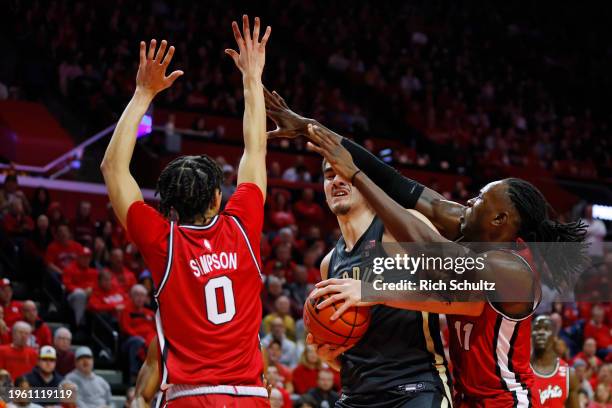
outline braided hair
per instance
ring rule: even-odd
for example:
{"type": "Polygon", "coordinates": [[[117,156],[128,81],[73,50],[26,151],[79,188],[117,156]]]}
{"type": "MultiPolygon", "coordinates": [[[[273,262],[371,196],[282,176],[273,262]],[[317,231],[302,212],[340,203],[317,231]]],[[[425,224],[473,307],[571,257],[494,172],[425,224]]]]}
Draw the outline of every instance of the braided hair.
{"type": "Polygon", "coordinates": [[[562,223],[550,219],[549,212],[552,208],[540,191],[532,184],[524,180],[515,178],[504,179],[510,198],[520,217],[520,225],[518,234],[527,244],[536,242],[542,244],[530,245],[530,249],[535,250],[546,263],[554,278],[553,284],[558,288],[571,286],[577,274],[583,271],[588,263],[588,258],[586,254],[586,246],[584,242],[587,226],[581,221],[562,223]],[[575,245],[555,245],[555,243],[575,243],[575,245]]]}
{"type": "Polygon", "coordinates": [[[220,189],[221,181],[223,176],[221,168],[213,159],[206,155],[197,156],[182,156],[170,162],[160,175],[157,185],[157,192],[160,196],[161,201],[159,206],[160,212],[169,219],[173,208],[177,214],[181,223],[194,223],[196,216],[205,214],[213,202],[216,190],[220,189]]]}

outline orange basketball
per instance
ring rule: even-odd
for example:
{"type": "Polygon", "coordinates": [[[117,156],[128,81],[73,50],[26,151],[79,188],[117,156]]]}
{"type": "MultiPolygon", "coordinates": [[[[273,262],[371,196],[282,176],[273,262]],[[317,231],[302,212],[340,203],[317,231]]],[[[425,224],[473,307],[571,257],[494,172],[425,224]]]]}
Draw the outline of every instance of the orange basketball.
{"type": "Polygon", "coordinates": [[[370,322],[370,312],[369,307],[352,307],[346,310],[338,320],[332,322],[330,319],[333,314],[341,304],[341,302],[337,302],[323,309],[318,309],[315,307],[329,297],[329,295],[325,295],[315,300],[309,296],[305,303],[303,315],[304,322],[307,329],[312,335],[316,344],[327,344],[335,346],[352,346],[357,343],[367,330],[370,322]]]}

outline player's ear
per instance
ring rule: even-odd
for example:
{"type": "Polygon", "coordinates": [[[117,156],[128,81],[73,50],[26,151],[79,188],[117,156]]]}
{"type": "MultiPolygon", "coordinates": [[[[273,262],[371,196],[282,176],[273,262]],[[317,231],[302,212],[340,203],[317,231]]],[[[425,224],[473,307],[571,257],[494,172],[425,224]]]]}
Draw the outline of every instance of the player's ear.
{"type": "Polygon", "coordinates": [[[220,189],[216,189],[214,198],[211,204],[211,209],[215,210],[215,212],[218,212],[220,210],[222,199],[222,193],[220,189]]]}
{"type": "Polygon", "coordinates": [[[492,226],[498,227],[502,226],[508,223],[509,217],[509,216],[508,212],[503,212],[497,213],[491,222],[492,226]]]}

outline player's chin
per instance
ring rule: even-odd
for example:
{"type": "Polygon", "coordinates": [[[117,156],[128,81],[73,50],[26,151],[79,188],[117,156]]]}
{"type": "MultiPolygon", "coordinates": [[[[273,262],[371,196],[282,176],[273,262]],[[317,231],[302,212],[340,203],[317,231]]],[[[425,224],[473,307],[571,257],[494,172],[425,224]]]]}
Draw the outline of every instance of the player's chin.
{"type": "Polygon", "coordinates": [[[346,200],[342,200],[338,202],[332,202],[332,204],[330,207],[331,211],[336,215],[345,215],[350,211],[351,207],[349,203],[347,202],[342,202],[346,200]]]}

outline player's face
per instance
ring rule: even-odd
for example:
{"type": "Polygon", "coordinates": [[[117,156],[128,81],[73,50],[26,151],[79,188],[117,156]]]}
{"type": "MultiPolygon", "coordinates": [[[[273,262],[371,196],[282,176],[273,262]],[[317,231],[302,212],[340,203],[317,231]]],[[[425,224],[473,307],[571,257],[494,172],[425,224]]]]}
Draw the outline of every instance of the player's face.
{"type": "Polygon", "coordinates": [[[338,175],[336,173],[329,163],[325,162],[324,165],[324,190],[327,204],[332,212],[333,213],[338,216],[347,214],[358,205],[365,201],[357,189],[353,187],[351,183],[338,175]]]}
{"type": "Polygon", "coordinates": [[[460,226],[461,232],[466,241],[479,242],[484,242],[493,240],[495,235],[495,230],[499,225],[499,217],[502,212],[507,201],[505,196],[506,187],[501,180],[487,184],[484,188],[480,190],[479,195],[469,200],[464,213],[460,218],[460,226]]]}
{"type": "Polygon", "coordinates": [[[544,316],[540,316],[535,319],[532,328],[532,336],[534,348],[537,350],[544,350],[553,347],[554,343],[553,330],[553,323],[551,319],[544,316]]]}

